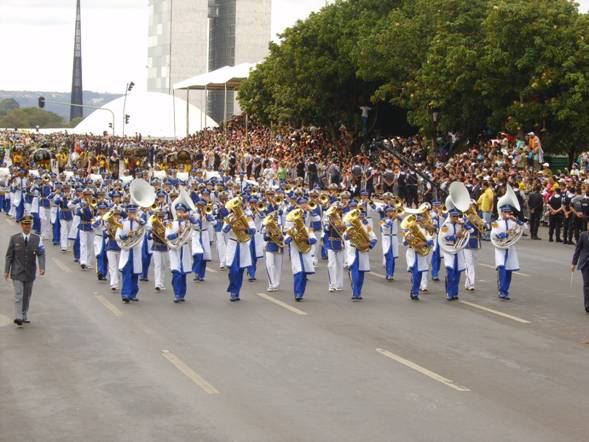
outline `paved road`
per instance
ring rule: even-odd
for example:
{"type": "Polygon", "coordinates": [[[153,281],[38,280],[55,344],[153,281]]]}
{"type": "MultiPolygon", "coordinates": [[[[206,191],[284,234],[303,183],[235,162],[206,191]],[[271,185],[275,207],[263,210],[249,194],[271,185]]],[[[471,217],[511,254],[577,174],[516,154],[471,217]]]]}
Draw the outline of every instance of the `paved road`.
{"type": "MultiPolygon", "coordinates": [[[[377,256],[372,263],[376,275],[368,275],[363,303],[351,303],[349,290],[337,295],[328,293],[325,263],[312,279],[304,303],[295,303],[290,290],[291,279],[285,264],[283,291],[264,297],[265,282],[246,283],[240,304],[227,301],[225,273],[209,273],[205,283],[192,283],[186,304],[172,304],[172,292],[156,293],[150,283],[142,283],[139,304],[123,305],[119,297],[71,262],[71,256],[48,246],[48,275],[36,282],[29,327],[17,330],[10,322],[13,317],[12,290],[9,284],[0,285],[0,440],[28,441],[414,441],[589,441],[589,317],[583,312],[579,279],[571,290],[568,271],[571,247],[521,240],[519,250],[523,274],[514,277],[511,303],[498,301],[490,247],[482,251],[479,272],[479,290],[460,298],[468,303],[449,303],[444,299],[443,284],[431,284],[432,291],[416,304],[408,299],[408,274],[399,273],[396,282],[385,282],[377,256]]],[[[7,245],[8,235],[18,228],[4,217],[0,218],[0,244],[7,245]]]]}

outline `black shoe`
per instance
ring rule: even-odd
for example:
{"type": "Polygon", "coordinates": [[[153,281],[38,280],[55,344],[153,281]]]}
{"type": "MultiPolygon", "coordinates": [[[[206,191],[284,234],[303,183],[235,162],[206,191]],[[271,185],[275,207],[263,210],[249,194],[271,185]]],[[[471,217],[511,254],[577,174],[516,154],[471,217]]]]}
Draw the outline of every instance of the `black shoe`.
{"type": "Polygon", "coordinates": [[[178,299],[174,299],[173,302],[177,304],[178,303],[181,301],[178,299]]]}
{"type": "Polygon", "coordinates": [[[251,277],[247,280],[250,282],[253,282],[257,280],[255,279],[257,278],[251,277]]]}
{"type": "Polygon", "coordinates": [[[563,242],[559,237],[558,239],[557,237],[556,242],[558,242],[562,243],[563,242]]]}
{"type": "Polygon", "coordinates": [[[159,292],[161,290],[160,287],[156,287],[155,290],[159,292]]]}
{"type": "Polygon", "coordinates": [[[132,301],[135,302],[139,302],[139,299],[137,298],[133,298],[132,301]]]}
{"type": "Polygon", "coordinates": [[[111,287],[111,291],[114,291],[112,292],[119,290],[115,287],[111,287]]]}
{"type": "Polygon", "coordinates": [[[182,303],[186,302],[185,301],[184,297],[183,299],[182,297],[179,301],[182,303]]]}
{"type": "Polygon", "coordinates": [[[589,307],[586,307],[585,309],[586,313],[589,313],[589,307]]]}
{"type": "Polygon", "coordinates": [[[23,319],[22,322],[25,324],[30,324],[31,322],[31,321],[27,319],[23,319]]]}
{"type": "Polygon", "coordinates": [[[295,298],[296,303],[297,302],[301,302],[302,300],[302,298],[295,298]]]}
{"type": "Polygon", "coordinates": [[[122,299],[123,303],[128,304],[130,303],[130,300],[128,298],[124,298],[122,299]]]}
{"type": "Polygon", "coordinates": [[[88,267],[84,264],[83,265],[82,263],[81,268],[84,272],[87,268],[88,267]]]}
{"type": "Polygon", "coordinates": [[[14,322],[17,326],[21,327],[23,323],[23,320],[19,319],[14,319],[14,322]]]}
{"type": "Polygon", "coordinates": [[[553,239],[551,238],[549,238],[549,242],[553,242],[553,239]]]}

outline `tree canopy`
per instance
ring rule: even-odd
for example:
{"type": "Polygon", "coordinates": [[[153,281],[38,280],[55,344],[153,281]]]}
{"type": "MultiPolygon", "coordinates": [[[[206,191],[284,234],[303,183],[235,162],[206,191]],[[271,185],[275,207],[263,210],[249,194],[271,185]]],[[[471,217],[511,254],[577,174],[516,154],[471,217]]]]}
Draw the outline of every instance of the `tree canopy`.
{"type": "Polygon", "coordinates": [[[41,128],[57,128],[68,127],[68,126],[62,117],[52,112],[49,112],[42,109],[30,107],[31,108],[17,108],[12,110],[5,115],[0,117],[0,128],[33,128],[37,126],[41,128]]]}
{"type": "Polygon", "coordinates": [[[474,137],[486,130],[515,132],[533,130],[545,133],[546,144],[551,150],[568,151],[584,143],[589,124],[589,17],[579,12],[577,4],[567,0],[340,0],[285,31],[277,44],[271,43],[269,55],[242,86],[239,96],[241,107],[254,118],[265,124],[319,125],[335,127],[342,122],[353,126],[360,105],[387,103],[406,110],[409,122],[429,135],[435,130],[461,132],[467,137],[474,137]],[[431,116],[434,109],[439,110],[440,119],[435,124],[431,116]]]}

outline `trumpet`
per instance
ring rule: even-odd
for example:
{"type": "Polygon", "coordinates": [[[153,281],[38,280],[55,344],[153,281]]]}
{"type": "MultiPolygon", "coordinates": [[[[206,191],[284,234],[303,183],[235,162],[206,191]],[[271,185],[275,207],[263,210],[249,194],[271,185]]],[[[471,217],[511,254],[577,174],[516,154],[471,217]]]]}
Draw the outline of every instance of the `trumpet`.
{"type": "Polygon", "coordinates": [[[206,215],[210,215],[213,214],[214,208],[212,203],[208,203],[205,209],[205,213],[206,215]]]}
{"type": "Polygon", "coordinates": [[[319,199],[319,201],[322,206],[326,206],[330,202],[330,198],[329,195],[325,194],[322,194],[319,199]]]}
{"type": "Polygon", "coordinates": [[[276,205],[281,205],[284,201],[284,197],[283,197],[279,195],[275,199],[274,197],[273,203],[276,205]]]}
{"type": "Polygon", "coordinates": [[[256,210],[258,213],[262,213],[266,211],[267,210],[267,206],[266,204],[262,202],[258,202],[256,206],[256,210]]]}
{"type": "Polygon", "coordinates": [[[308,205],[310,210],[312,211],[316,209],[318,205],[315,201],[310,201],[308,205]]]}

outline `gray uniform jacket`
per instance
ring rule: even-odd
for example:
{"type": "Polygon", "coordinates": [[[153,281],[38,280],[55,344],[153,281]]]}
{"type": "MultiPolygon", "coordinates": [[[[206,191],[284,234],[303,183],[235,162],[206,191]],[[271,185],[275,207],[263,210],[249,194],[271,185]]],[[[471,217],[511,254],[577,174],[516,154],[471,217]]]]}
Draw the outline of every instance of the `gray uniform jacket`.
{"type": "Polygon", "coordinates": [[[40,270],[45,270],[45,251],[44,247],[41,243],[40,236],[33,233],[29,233],[29,241],[25,248],[25,242],[22,232],[11,237],[6,255],[5,266],[5,272],[10,274],[11,279],[26,282],[34,281],[36,276],[37,264],[37,258],[40,270]]]}

